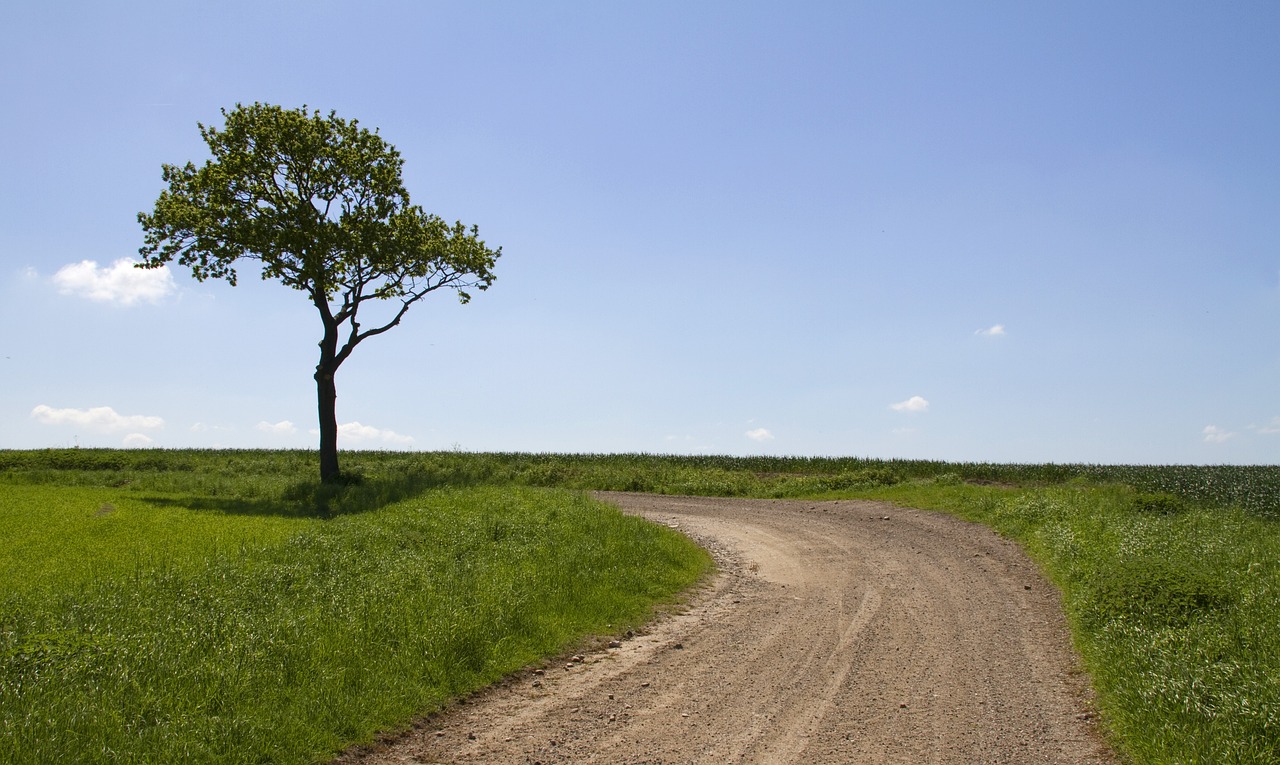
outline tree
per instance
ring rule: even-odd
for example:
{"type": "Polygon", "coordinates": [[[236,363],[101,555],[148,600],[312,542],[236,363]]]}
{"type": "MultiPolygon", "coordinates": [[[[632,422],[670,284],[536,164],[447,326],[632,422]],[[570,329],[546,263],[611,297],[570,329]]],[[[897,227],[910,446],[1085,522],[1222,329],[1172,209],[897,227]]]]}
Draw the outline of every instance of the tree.
{"type": "Polygon", "coordinates": [[[325,483],[339,479],[335,373],[360,342],[396,327],[412,305],[438,289],[454,289],[462,303],[470,301],[469,289],[487,290],[494,278],[492,269],[502,249],[490,250],[478,236],[478,227],[450,224],[412,204],[401,179],[402,157],[377,134],[333,114],[256,103],[223,111],[224,128],[197,126],[213,157],[201,167],[163,165],[163,179],[169,186],[157,199],[153,213],[137,215],[146,237],[138,267],[154,269],[174,260],[189,268],[197,281],[213,278],[237,284],[236,263],[243,259],[260,263],[262,279],[274,279],[305,294],[320,315],[323,328],[315,374],[320,436],[320,477],[325,483]],[[360,323],[360,310],[370,303],[389,305],[368,329],[360,323]]]}

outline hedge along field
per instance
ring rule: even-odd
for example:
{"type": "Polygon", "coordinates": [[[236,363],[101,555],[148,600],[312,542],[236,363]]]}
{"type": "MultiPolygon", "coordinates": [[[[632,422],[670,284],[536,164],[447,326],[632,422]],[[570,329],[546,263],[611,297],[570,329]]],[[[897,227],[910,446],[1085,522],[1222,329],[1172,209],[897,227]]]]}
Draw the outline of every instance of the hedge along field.
{"type": "Polygon", "coordinates": [[[4,557],[0,619],[0,762],[312,762],[384,731],[590,635],[620,632],[649,618],[656,603],[670,601],[709,568],[706,554],[672,531],[628,517],[577,492],[515,487],[416,488],[398,477],[371,474],[336,491],[279,472],[310,461],[274,453],[109,453],[57,456],[72,463],[59,470],[24,453],[4,453],[11,463],[0,476],[0,531],[23,540],[23,558],[4,557]]]}

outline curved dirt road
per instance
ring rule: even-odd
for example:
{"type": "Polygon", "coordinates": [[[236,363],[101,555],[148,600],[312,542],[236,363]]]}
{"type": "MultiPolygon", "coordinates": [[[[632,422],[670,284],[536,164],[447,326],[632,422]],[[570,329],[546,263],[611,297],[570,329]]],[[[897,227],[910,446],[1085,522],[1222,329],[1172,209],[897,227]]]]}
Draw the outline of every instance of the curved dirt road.
{"type": "Polygon", "coordinates": [[[601,498],[690,534],[714,553],[721,572],[686,612],[658,623],[649,633],[514,678],[423,723],[414,731],[373,751],[347,753],[339,762],[386,763],[1009,763],[1117,763],[1095,728],[1085,681],[1070,647],[1056,594],[1017,547],[984,528],[936,514],[862,501],[802,502],[601,494],[601,498]]]}

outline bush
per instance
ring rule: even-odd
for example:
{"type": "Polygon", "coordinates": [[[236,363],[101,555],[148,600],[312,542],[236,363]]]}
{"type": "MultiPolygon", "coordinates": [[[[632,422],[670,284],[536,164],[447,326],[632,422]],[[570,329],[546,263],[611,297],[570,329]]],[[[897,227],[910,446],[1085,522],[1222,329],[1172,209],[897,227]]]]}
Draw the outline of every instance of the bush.
{"type": "Polygon", "coordinates": [[[1165,557],[1143,556],[1122,561],[1106,571],[1093,584],[1082,609],[1085,620],[1097,628],[1120,618],[1152,626],[1183,626],[1197,618],[1207,617],[1231,607],[1236,601],[1235,593],[1220,579],[1203,572],[1176,565],[1165,557]]]}
{"type": "Polygon", "coordinates": [[[1174,515],[1184,512],[1189,509],[1188,504],[1182,499],[1171,494],[1163,493],[1140,493],[1134,499],[1131,506],[1134,511],[1156,515],[1174,515]]]}

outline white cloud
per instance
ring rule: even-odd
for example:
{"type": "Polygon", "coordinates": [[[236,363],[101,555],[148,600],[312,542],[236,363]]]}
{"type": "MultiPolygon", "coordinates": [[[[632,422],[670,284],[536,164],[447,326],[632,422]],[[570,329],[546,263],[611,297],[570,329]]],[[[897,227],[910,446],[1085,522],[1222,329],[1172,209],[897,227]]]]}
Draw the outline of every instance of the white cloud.
{"type": "Polygon", "coordinates": [[[1003,324],[997,324],[988,328],[977,330],[975,334],[983,336],[993,337],[996,336],[1003,336],[1007,333],[1003,324]]]}
{"type": "Polygon", "coordinates": [[[167,267],[152,269],[134,268],[135,261],[129,258],[123,258],[116,261],[109,267],[100,268],[96,261],[86,260],[64,266],[54,274],[53,279],[62,294],[75,295],[98,301],[130,305],[143,301],[155,303],[176,289],[171,273],[167,267]]]}
{"type": "MultiPolygon", "coordinates": [[[[400,434],[388,429],[381,429],[365,425],[357,421],[341,424],[338,428],[339,434],[339,443],[348,442],[368,442],[372,441],[398,445],[408,445],[415,441],[413,437],[400,434]]],[[[309,433],[318,436],[319,430],[313,429],[309,433]]]]}
{"type": "Polygon", "coordinates": [[[150,446],[153,442],[153,439],[141,433],[130,433],[124,437],[122,444],[123,448],[142,448],[150,446]]]}
{"type": "Polygon", "coordinates": [[[233,432],[235,428],[223,425],[212,425],[202,422],[196,422],[190,426],[190,431],[194,433],[215,432],[233,432]]]}
{"type": "Polygon", "coordinates": [[[63,408],[57,409],[41,404],[32,409],[31,415],[44,425],[61,425],[68,424],[105,432],[133,430],[152,430],[164,427],[164,420],[157,416],[132,415],[126,416],[116,413],[112,407],[97,407],[86,409],[63,408]]]}
{"type": "Polygon", "coordinates": [[[913,396],[910,398],[899,403],[890,404],[889,408],[895,411],[915,413],[928,411],[929,402],[921,396],[913,396]]]}
{"type": "Polygon", "coordinates": [[[275,434],[291,434],[296,432],[298,428],[290,421],[284,420],[273,424],[265,421],[260,421],[255,427],[258,431],[275,434]]]}
{"type": "Polygon", "coordinates": [[[774,435],[767,428],[758,428],[747,431],[745,434],[746,437],[752,440],[763,443],[774,439],[774,435]]]}
{"type": "Polygon", "coordinates": [[[1236,435],[1236,433],[1228,431],[1215,425],[1207,425],[1202,432],[1205,443],[1224,443],[1236,435]]]}
{"type": "Polygon", "coordinates": [[[1269,423],[1255,428],[1258,433],[1269,435],[1280,434],[1280,416],[1271,418],[1269,423]]]}

